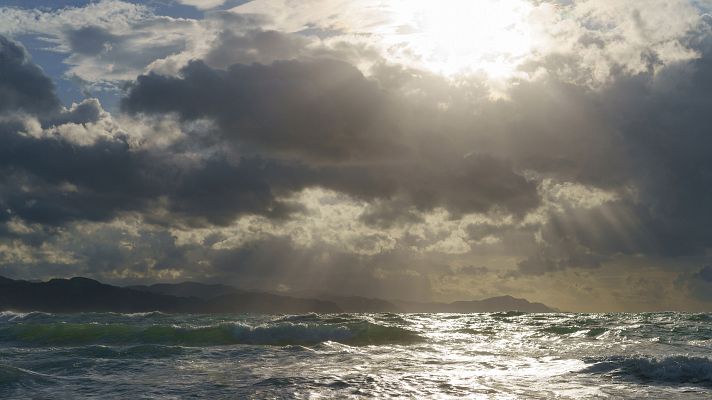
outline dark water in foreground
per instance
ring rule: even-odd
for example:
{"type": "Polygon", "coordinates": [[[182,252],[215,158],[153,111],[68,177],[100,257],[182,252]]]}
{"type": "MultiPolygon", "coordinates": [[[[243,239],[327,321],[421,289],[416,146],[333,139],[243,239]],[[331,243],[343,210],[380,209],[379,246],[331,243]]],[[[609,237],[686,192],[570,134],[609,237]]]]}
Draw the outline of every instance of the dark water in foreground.
{"type": "Polygon", "coordinates": [[[651,313],[643,314],[536,314],[507,313],[473,314],[360,314],[276,316],[222,316],[98,313],[69,315],[4,313],[0,313],[0,399],[149,398],[355,398],[368,397],[522,399],[537,398],[642,398],[689,399],[712,398],[712,314],[651,313]]]}

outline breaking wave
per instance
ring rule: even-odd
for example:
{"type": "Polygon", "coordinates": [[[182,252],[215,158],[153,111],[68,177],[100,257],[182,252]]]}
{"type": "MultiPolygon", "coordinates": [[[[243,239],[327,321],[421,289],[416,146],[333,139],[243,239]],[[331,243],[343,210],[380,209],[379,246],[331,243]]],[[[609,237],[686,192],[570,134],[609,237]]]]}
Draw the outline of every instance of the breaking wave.
{"type": "Polygon", "coordinates": [[[31,324],[19,323],[11,326],[0,328],[0,342],[39,346],[63,346],[102,344],[113,345],[156,344],[172,346],[212,346],[236,344],[273,345],[312,345],[327,341],[332,341],[355,346],[389,344],[405,344],[421,341],[420,335],[404,328],[385,326],[364,321],[339,324],[329,323],[304,323],[282,322],[273,324],[254,326],[237,323],[225,323],[216,325],[195,327],[185,327],[170,325],[154,325],[140,326],[124,324],[70,323],[31,324]]]}
{"type": "Polygon", "coordinates": [[[594,338],[606,333],[608,329],[601,327],[589,328],[585,327],[573,326],[552,326],[541,329],[540,332],[562,336],[570,335],[575,334],[579,335],[582,334],[587,337],[594,338]]]}
{"type": "Polygon", "coordinates": [[[41,313],[27,313],[11,311],[0,311],[0,322],[11,322],[15,321],[22,320],[34,314],[43,314],[41,313]]]}
{"type": "Polygon", "coordinates": [[[659,358],[637,356],[633,357],[614,356],[601,359],[591,359],[586,361],[595,363],[580,372],[596,374],[605,374],[627,380],[636,380],[661,384],[692,384],[702,386],[712,386],[712,359],[701,357],[674,356],[659,358]]]}

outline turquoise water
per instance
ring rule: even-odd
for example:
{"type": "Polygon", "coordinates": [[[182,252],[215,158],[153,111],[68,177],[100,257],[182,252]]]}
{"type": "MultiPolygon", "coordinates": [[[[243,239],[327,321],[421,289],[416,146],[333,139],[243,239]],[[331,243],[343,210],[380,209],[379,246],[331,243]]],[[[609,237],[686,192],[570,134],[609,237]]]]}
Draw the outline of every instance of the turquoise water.
{"type": "Polygon", "coordinates": [[[359,314],[272,316],[227,316],[99,313],[73,314],[18,313],[0,312],[0,399],[148,398],[366,398],[371,397],[521,399],[538,398],[638,398],[695,399],[712,397],[712,314],[657,313],[635,314],[537,314],[511,313],[463,314],[359,314]]]}

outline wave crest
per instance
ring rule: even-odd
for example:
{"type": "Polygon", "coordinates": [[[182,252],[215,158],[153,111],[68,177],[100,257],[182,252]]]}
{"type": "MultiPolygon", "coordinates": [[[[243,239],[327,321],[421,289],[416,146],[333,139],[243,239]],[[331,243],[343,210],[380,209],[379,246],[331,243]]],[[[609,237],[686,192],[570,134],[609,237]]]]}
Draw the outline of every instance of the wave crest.
{"type": "Polygon", "coordinates": [[[637,356],[633,357],[614,356],[606,358],[586,360],[595,363],[581,371],[585,373],[600,374],[606,374],[623,379],[647,381],[664,384],[693,384],[703,386],[712,386],[712,360],[704,357],[675,356],[659,358],[637,356]]]}
{"type": "Polygon", "coordinates": [[[406,344],[420,341],[421,337],[414,332],[401,328],[380,325],[364,321],[340,324],[327,324],[282,322],[257,326],[235,323],[225,323],[216,325],[199,327],[185,327],[166,325],[158,325],[142,326],[122,324],[70,323],[32,324],[21,323],[0,329],[0,341],[28,345],[75,345],[108,344],[118,345],[127,344],[153,344],[187,346],[210,346],[240,344],[269,345],[312,345],[327,341],[332,341],[355,346],[385,344],[406,344]]]}
{"type": "Polygon", "coordinates": [[[12,321],[24,319],[25,317],[29,315],[29,313],[16,312],[12,311],[0,311],[0,322],[12,322],[12,321]]]}

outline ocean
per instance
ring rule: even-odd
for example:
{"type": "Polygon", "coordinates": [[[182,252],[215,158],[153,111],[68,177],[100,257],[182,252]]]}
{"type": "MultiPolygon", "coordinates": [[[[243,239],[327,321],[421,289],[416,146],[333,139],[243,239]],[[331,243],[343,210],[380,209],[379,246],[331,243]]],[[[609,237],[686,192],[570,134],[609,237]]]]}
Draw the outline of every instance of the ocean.
{"type": "Polygon", "coordinates": [[[611,314],[577,314],[571,313],[529,314],[516,312],[472,314],[353,314],[268,316],[264,315],[173,315],[158,313],[125,314],[105,313],[63,314],[1,312],[0,317],[0,399],[173,399],[196,398],[224,399],[391,398],[571,399],[590,398],[635,398],[688,399],[712,398],[712,314],[667,313],[611,314]]]}

